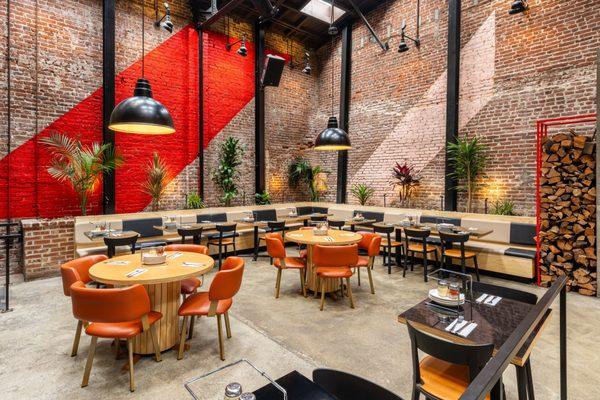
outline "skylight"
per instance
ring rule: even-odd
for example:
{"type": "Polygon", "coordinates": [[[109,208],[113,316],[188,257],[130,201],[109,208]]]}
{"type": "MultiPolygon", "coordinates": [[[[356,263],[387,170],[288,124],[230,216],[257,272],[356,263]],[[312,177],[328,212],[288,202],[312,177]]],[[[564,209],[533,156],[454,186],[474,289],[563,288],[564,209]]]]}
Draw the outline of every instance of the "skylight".
{"type": "MultiPolygon", "coordinates": [[[[299,11],[327,23],[331,23],[331,11],[332,5],[330,1],[324,0],[309,0],[307,4],[299,11]]],[[[346,11],[344,9],[334,6],[334,22],[344,15],[346,11]]]]}

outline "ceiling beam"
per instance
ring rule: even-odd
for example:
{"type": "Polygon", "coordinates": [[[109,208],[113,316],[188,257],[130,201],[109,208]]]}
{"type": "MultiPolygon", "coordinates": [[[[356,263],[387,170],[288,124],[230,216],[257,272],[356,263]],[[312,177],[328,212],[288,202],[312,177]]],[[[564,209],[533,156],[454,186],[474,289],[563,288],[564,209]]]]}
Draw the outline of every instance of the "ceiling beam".
{"type": "Polygon", "coordinates": [[[231,0],[231,1],[222,6],[219,10],[205,21],[199,24],[205,29],[216,22],[222,18],[226,16],[236,8],[242,4],[244,0],[231,0]]]}

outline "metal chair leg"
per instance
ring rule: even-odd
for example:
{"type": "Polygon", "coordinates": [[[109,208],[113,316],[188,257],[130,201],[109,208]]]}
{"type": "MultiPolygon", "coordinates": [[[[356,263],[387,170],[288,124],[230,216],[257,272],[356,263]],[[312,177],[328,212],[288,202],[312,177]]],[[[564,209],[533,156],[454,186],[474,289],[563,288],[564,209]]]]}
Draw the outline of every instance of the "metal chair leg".
{"type": "Polygon", "coordinates": [[[478,265],[477,256],[474,256],[473,258],[474,262],[474,266],[475,268],[477,281],[480,281],[480,276],[479,269],[478,265]]]}
{"type": "Polygon", "coordinates": [[[528,396],[528,400],[535,400],[535,395],[533,381],[531,365],[531,358],[529,357],[525,363],[525,367],[527,382],[528,396]]]}

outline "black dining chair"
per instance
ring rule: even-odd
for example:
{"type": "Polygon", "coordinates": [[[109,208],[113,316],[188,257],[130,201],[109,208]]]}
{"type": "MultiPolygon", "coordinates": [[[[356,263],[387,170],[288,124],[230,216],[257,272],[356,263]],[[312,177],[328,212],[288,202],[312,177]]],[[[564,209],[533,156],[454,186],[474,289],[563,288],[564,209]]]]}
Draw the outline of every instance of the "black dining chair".
{"type": "MultiPolygon", "coordinates": [[[[383,225],[373,224],[372,227],[375,233],[386,235],[381,242],[381,247],[383,250],[383,260],[384,266],[387,266],[388,270],[388,274],[391,274],[391,268],[394,264],[392,262],[392,250],[394,251],[396,264],[398,267],[402,267],[401,259],[404,258],[404,244],[400,241],[392,240],[391,236],[395,229],[394,225],[383,225]]],[[[406,269],[405,265],[403,269],[406,269]]]]}
{"type": "MultiPolygon", "coordinates": [[[[538,298],[535,294],[519,290],[491,284],[479,282],[473,282],[472,290],[476,293],[493,295],[533,305],[537,304],[538,298]]],[[[530,354],[522,367],[515,364],[517,380],[518,392],[519,400],[535,400],[531,363],[531,356],[530,354]]],[[[535,337],[535,333],[532,333],[532,337],[535,337]]]]}
{"type": "Polygon", "coordinates": [[[181,236],[181,243],[184,244],[186,243],[186,238],[188,237],[192,237],[193,244],[201,245],[201,238],[203,230],[203,227],[196,227],[194,228],[179,228],[177,231],[179,236],[181,236]]]}
{"type": "Polygon", "coordinates": [[[423,394],[427,399],[431,398],[441,400],[458,399],[466,389],[471,382],[483,368],[492,356],[494,348],[493,344],[470,345],[456,343],[436,337],[420,331],[407,322],[411,344],[413,371],[413,400],[419,399],[423,394]],[[419,350],[428,355],[419,361],[419,350]]]}
{"type": "Polygon", "coordinates": [[[341,220],[329,219],[327,220],[329,227],[339,229],[341,230],[345,224],[345,221],[341,220]]]}
{"type": "Polygon", "coordinates": [[[327,221],[327,217],[326,215],[322,215],[314,216],[316,215],[311,215],[310,218],[310,223],[313,225],[317,224],[321,222],[325,222],[327,221]]]}
{"type": "Polygon", "coordinates": [[[470,236],[468,233],[454,233],[439,231],[439,237],[441,241],[441,260],[442,266],[445,266],[449,258],[452,266],[452,259],[460,259],[461,273],[466,274],[466,259],[472,259],[473,261],[474,267],[476,274],[477,281],[480,281],[480,276],[477,258],[477,254],[473,251],[469,251],[465,250],[465,243],[469,240],[470,236]],[[459,248],[453,248],[453,244],[457,244],[459,248]]]}
{"type": "Polygon", "coordinates": [[[138,238],[137,234],[133,236],[125,237],[116,237],[104,236],[104,242],[107,247],[107,256],[110,258],[114,257],[116,253],[116,248],[120,246],[129,246],[131,249],[131,253],[134,254],[136,249],[136,243],[138,238]]]}
{"type": "Polygon", "coordinates": [[[208,247],[213,246],[218,246],[218,254],[219,270],[221,269],[222,259],[223,253],[228,254],[229,245],[233,247],[233,253],[237,256],[236,244],[237,230],[237,223],[228,223],[226,224],[217,224],[215,227],[218,233],[210,235],[207,244],[208,247]]]}
{"type": "MultiPolygon", "coordinates": [[[[423,267],[424,281],[428,282],[428,254],[433,253],[435,261],[434,268],[437,266],[439,260],[438,257],[437,247],[427,242],[427,239],[430,235],[430,230],[426,229],[420,229],[404,228],[404,233],[406,252],[406,258],[410,257],[411,262],[410,264],[412,272],[414,265],[415,253],[420,253],[423,259],[423,267]]],[[[406,271],[407,258],[405,261],[405,267],[403,273],[404,278],[406,271]]]]}
{"type": "Polygon", "coordinates": [[[403,399],[386,389],[378,385],[363,378],[344,372],[328,369],[315,369],[313,372],[313,382],[320,386],[324,390],[339,400],[401,400],[403,399]]]}
{"type": "MultiPolygon", "coordinates": [[[[263,233],[267,234],[268,233],[274,233],[279,232],[282,236],[285,240],[285,229],[286,231],[285,221],[268,221],[267,226],[263,229],[263,233]]],[[[265,241],[265,236],[260,237],[261,242],[265,241]]],[[[259,249],[255,249],[255,254],[257,254],[259,249]]],[[[270,256],[270,261],[272,265],[273,260],[270,256]]]]}

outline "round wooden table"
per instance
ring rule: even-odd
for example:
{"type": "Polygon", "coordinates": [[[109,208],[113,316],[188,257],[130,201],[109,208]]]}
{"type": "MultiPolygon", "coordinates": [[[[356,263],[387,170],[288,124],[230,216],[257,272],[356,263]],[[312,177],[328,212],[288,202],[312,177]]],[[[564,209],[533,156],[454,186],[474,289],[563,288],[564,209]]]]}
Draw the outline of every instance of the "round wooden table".
{"type": "MultiPolygon", "coordinates": [[[[92,266],[89,271],[90,277],[94,280],[102,283],[119,286],[129,286],[135,284],[141,284],[145,286],[150,299],[152,311],[161,312],[163,316],[157,323],[158,340],[161,351],[166,351],[176,345],[179,338],[179,323],[178,310],[180,303],[180,281],[190,277],[206,274],[214,267],[214,261],[210,256],[189,252],[166,252],[167,256],[166,263],[154,266],[141,264],[141,254],[133,254],[115,257],[92,266]],[[131,278],[126,276],[138,268],[148,270],[131,278]],[[183,266],[184,262],[200,263],[200,266],[183,266]],[[115,265],[115,262],[128,262],[124,265],[115,265]],[[174,253],[179,253],[179,256],[173,257],[174,253]]],[[[154,354],[154,350],[149,333],[143,333],[134,338],[134,352],[138,354],[154,354]]]]}
{"type": "MultiPolygon", "coordinates": [[[[327,235],[323,236],[319,235],[315,235],[312,229],[303,229],[288,232],[285,236],[285,240],[307,245],[307,288],[313,291],[321,290],[317,284],[317,280],[316,271],[312,262],[313,246],[318,245],[330,246],[337,245],[348,245],[357,243],[362,239],[362,235],[352,232],[333,229],[329,229],[327,235]]],[[[324,292],[333,292],[339,289],[339,282],[332,279],[325,279],[324,292]]]]}

